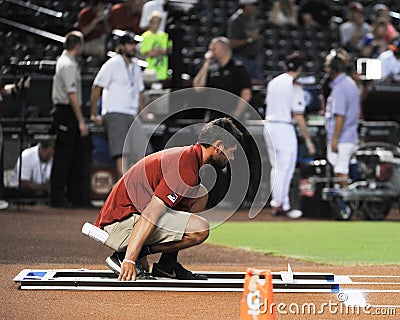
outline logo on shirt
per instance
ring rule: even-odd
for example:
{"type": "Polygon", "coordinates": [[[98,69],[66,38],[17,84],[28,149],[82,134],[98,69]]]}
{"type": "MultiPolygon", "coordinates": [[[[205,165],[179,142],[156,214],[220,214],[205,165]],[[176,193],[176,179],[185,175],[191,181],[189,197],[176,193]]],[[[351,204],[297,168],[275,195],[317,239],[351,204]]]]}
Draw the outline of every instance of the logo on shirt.
{"type": "Polygon", "coordinates": [[[171,194],[167,195],[167,198],[173,203],[178,199],[178,195],[174,192],[171,194]]]}

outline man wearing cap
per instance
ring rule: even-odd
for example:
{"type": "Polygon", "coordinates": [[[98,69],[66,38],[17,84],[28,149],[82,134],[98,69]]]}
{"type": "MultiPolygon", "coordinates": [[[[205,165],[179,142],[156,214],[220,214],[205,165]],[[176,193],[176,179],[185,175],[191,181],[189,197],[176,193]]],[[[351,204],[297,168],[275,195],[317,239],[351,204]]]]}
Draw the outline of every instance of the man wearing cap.
{"type": "Polygon", "coordinates": [[[276,77],[269,82],[267,87],[266,104],[266,120],[264,130],[264,136],[271,166],[270,181],[272,193],[271,206],[273,215],[283,215],[291,219],[296,219],[302,217],[302,212],[299,210],[291,209],[289,194],[290,185],[296,164],[298,144],[294,124],[295,120],[303,135],[309,154],[311,155],[315,154],[315,148],[308,133],[305,119],[303,115],[305,110],[304,92],[301,86],[295,82],[302,72],[304,62],[302,58],[296,54],[292,54],[286,58],[286,72],[276,77]]]}
{"type": "Polygon", "coordinates": [[[104,63],[96,76],[92,87],[91,98],[91,120],[98,126],[104,125],[107,131],[108,142],[110,155],[115,159],[118,178],[122,176],[122,155],[125,138],[133,121],[139,112],[143,110],[144,106],[144,86],[141,69],[138,64],[138,59],[134,57],[136,45],[143,38],[130,32],[126,32],[120,37],[117,49],[117,54],[104,63]],[[98,101],[101,95],[102,114],[98,116],[98,101]]]}
{"type": "Polygon", "coordinates": [[[362,46],[363,40],[367,34],[372,30],[369,24],[365,22],[364,14],[364,10],[362,4],[358,2],[351,2],[348,7],[349,14],[350,16],[350,20],[340,25],[339,29],[340,33],[341,45],[347,50],[351,52],[356,52],[360,50],[362,46]]]}
{"type": "Polygon", "coordinates": [[[382,80],[389,80],[400,81],[400,39],[397,39],[389,46],[389,50],[385,51],[379,55],[378,59],[381,61],[382,80]]]}
{"type": "Polygon", "coordinates": [[[251,75],[252,79],[256,81],[262,81],[263,77],[262,72],[256,61],[260,46],[259,43],[261,36],[259,32],[259,28],[255,16],[257,0],[239,0],[239,8],[229,19],[227,33],[234,56],[243,63],[251,75]]]}

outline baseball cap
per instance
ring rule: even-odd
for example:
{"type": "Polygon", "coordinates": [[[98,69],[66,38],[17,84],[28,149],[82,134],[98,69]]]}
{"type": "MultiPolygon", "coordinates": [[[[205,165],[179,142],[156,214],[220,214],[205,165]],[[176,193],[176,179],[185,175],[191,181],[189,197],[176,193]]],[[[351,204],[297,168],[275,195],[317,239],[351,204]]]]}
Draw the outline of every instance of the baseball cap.
{"type": "Polygon", "coordinates": [[[393,40],[391,44],[389,45],[389,49],[394,52],[396,53],[400,53],[400,38],[396,38],[398,39],[393,40]]]}
{"type": "Polygon", "coordinates": [[[258,4],[258,1],[256,0],[239,0],[239,5],[247,5],[254,4],[258,4]]]}
{"type": "Polygon", "coordinates": [[[128,44],[135,44],[139,43],[143,41],[143,37],[135,34],[135,33],[128,31],[117,30],[113,30],[113,34],[119,37],[118,43],[122,45],[128,44]]]}
{"type": "Polygon", "coordinates": [[[352,11],[355,11],[362,12],[364,8],[362,4],[358,2],[350,2],[348,6],[348,9],[352,11]]]}

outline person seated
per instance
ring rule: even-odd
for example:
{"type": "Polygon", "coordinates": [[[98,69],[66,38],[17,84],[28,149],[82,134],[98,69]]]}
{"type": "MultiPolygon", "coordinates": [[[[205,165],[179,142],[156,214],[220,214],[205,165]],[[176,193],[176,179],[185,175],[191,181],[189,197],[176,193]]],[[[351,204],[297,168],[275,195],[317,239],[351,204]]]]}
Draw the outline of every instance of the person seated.
{"type": "Polygon", "coordinates": [[[136,34],[141,34],[142,31],[139,25],[143,6],[143,0],[127,0],[126,2],[120,3],[113,5],[110,11],[108,18],[108,22],[111,29],[118,29],[126,31],[130,31],[136,34]]]}
{"type": "Polygon", "coordinates": [[[100,58],[104,58],[106,53],[105,44],[106,37],[109,32],[109,26],[107,20],[106,0],[92,0],[91,5],[84,8],[79,12],[77,20],[77,29],[83,33],[85,37],[84,55],[92,55],[100,58]]]}
{"type": "Polygon", "coordinates": [[[35,146],[25,149],[22,153],[21,175],[20,184],[19,183],[20,158],[18,159],[14,169],[13,176],[10,185],[11,187],[18,188],[19,185],[24,195],[31,196],[46,196],[49,194],[50,186],[50,178],[53,160],[54,150],[54,139],[43,139],[35,146]]]}
{"type": "Polygon", "coordinates": [[[378,58],[381,61],[382,75],[381,81],[382,80],[389,82],[393,81],[396,82],[400,82],[400,38],[396,38],[389,47],[389,49],[380,54],[378,58]]]}
{"type": "Polygon", "coordinates": [[[254,82],[263,82],[264,80],[263,73],[258,63],[257,59],[260,52],[261,40],[260,26],[256,18],[256,15],[258,0],[238,0],[239,8],[228,20],[227,29],[227,33],[234,56],[243,63],[250,74],[254,82]]]}
{"type": "Polygon", "coordinates": [[[371,58],[377,58],[380,54],[388,49],[388,45],[385,39],[385,36],[387,28],[387,23],[385,19],[380,18],[373,22],[372,31],[365,36],[361,50],[361,56],[371,58]]]}
{"type": "Polygon", "coordinates": [[[325,0],[306,0],[301,3],[299,11],[300,24],[306,27],[319,28],[326,28],[330,26],[332,22],[332,18],[333,14],[331,8],[325,0]]]}
{"type": "Polygon", "coordinates": [[[288,26],[297,27],[298,23],[298,17],[297,8],[293,0],[279,0],[274,2],[268,21],[273,24],[277,26],[288,26]]]}
{"type": "Polygon", "coordinates": [[[373,8],[373,15],[372,20],[375,20],[381,18],[385,19],[387,23],[387,27],[385,35],[385,40],[389,46],[392,42],[394,40],[400,36],[399,32],[397,31],[391,22],[391,19],[390,10],[388,6],[384,4],[376,4],[373,8]]]}
{"type": "Polygon", "coordinates": [[[168,79],[168,54],[171,53],[172,46],[172,42],[168,39],[168,34],[158,29],[162,21],[163,16],[161,12],[153,11],[149,19],[149,30],[148,30],[142,34],[143,40],[140,46],[140,52],[145,56],[148,63],[146,70],[153,70],[156,72],[158,80],[164,81],[168,79]]]}
{"type": "Polygon", "coordinates": [[[350,19],[339,26],[340,38],[341,45],[348,51],[352,53],[357,53],[362,49],[363,40],[367,34],[372,30],[369,24],[365,22],[364,13],[364,9],[361,3],[357,2],[351,2],[348,7],[348,11],[350,16],[350,19]]]}

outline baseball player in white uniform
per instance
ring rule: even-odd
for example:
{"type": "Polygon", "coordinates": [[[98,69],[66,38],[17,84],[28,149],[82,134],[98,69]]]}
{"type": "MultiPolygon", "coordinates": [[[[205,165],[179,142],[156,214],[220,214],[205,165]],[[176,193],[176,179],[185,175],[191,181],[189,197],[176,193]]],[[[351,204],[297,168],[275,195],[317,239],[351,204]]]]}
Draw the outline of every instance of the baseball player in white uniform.
{"type": "Polygon", "coordinates": [[[298,55],[294,54],[287,57],[286,62],[286,72],[276,77],[269,82],[267,87],[266,104],[266,120],[264,130],[264,136],[272,169],[271,170],[270,182],[272,193],[271,207],[273,215],[284,215],[293,219],[300,218],[303,213],[299,210],[291,210],[289,195],[289,190],[296,163],[298,144],[294,124],[296,120],[306,142],[307,147],[309,154],[315,154],[315,148],[307,131],[306,123],[303,114],[305,110],[305,106],[304,93],[302,87],[295,82],[296,78],[300,75],[303,67],[303,61],[298,55]]]}

